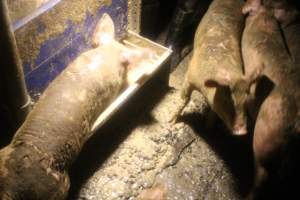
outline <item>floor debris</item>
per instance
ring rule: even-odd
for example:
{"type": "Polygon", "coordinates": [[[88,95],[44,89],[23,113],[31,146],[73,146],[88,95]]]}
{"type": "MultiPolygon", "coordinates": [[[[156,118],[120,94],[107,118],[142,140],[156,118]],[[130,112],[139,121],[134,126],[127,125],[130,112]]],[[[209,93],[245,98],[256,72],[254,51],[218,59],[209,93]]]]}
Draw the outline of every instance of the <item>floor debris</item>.
{"type": "MultiPolygon", "coordinates": [[[[170,116],[179,99],[179,91],[191,53],[170,76],[170,88],[154,107],[148,112],[141,112],[133,122],[133,129],[129,133],[106,157],[101,159],[85,179],[81,180],[80,189],[76,188],[78,184],[71,188],[73,192],[68,199],[83,200],[153,200],[216,200],[220,199],[229,200],[239,200],[246,194],[251,185],[252,166],[250,145],[243,139],[234,138],[220,128],[218,133],[208,133],[203,130],[200,115],[207,111],[207,105],[202,96],[198,93],[193,94],[192,100],[181,115],[191,119],[191,123],[181,122],[174,124],[169,124],[167,120],[170,116]]],[[[76,176],[71,174],[72,183],[76,182],[79,170],[75,168],[76,176]]],[[[120,126],[120,129],[129,130],[120,126]]]]}

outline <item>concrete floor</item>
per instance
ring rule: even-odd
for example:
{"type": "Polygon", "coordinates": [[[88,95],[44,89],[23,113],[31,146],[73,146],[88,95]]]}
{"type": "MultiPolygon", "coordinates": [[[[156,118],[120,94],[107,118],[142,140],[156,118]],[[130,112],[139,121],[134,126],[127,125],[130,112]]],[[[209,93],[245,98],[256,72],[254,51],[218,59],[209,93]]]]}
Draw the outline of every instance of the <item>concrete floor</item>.
{"type": "Polygon", "coordinates": [[[154,79],[144,87],[143,91],[138,94],[92,138],[89,140],[71,171],[71,191],[68,200],[132,200],[136,199],[171,200],[215,200],[222,199],[227,200],[244,199],[251,187],[253,166],[251,148],[249,138],[240,138],[231,136],[219,121],[211,131],[203,129],[205,122],[205,115],[208,109],[200,94],[195,91],[191,101],[184,111],[180,122],[174,125],[167,122],[173,111],[180,101],[179,92],[191,53],[181,63],[171,75],[169,82],[170,87],[164,86],[163,82],[154,79]]]}

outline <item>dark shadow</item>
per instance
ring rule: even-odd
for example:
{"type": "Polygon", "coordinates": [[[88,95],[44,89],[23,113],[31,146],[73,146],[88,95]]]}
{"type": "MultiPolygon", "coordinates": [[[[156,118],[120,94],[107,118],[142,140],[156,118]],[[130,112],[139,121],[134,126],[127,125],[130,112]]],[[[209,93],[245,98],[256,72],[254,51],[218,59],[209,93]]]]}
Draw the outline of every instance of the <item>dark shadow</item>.
{"type": "Polygon", "coordinates": [[[1,105],[0,106],[0,149],[4,147],[9,144],[11,140],[14,135],[14,131],[15,132],[12,127],[12,117],[8,109],[5,109],[5,107],[1,105]]]}
{"type": "MultiPolygon", "coordinates": [[[[299,155],[300,149],[300,136],[297,134],[291,134],[285,147],[280,149],[278,153],[273,157],[266,162],[264,164],[268,172],[268,179],[260,186],[256,192],[255,199],[259,200],[272,199],[298,199],[297,196],[299,196],[299,185],[298,183],[300,179],[300,170],[299,172],[300,164],[300,159],[299,155]]],[[[291,131],[288,132],[292,133],[291,131]]]]}
{"type": "Polygon", "coordinates": [[[239,137],[241,136],[234,136],[226,129],[224,124],[222,123],[220,119],[216,119],[213,127],[209,129],[205,128],[207,121],[205,117],[200,115],[190,114],[182,117],[181,120],[191,126],[196,133],[208,143],[217,154],[225,163],[235,178],[236,186],[235,188],[237,193],[244,197],[248,194],[252,187],[253,179],[253,173],[254,169],[252,147],[252,140],[250,132],[247,136],[239,137]]]}
{"type": "Polygon", "coordinates": [[[260,108],[262,104],[269,95],[273,90],[275,85],[274,84],[267,76],[262,76],[258,82],[255,91],[255,98],[248,106],[249,115],[251,118],[251,125],[254,126],[256,121],[257,116],[260,108]]]}

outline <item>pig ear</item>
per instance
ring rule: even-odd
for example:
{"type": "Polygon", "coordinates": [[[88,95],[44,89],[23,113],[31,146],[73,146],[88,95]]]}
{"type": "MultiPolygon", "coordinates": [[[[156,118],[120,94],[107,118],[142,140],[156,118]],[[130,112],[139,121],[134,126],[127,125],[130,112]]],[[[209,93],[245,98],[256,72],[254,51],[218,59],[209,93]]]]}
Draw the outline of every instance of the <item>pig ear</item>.
{"type": "Polygon", "coordinates": [[[204,84],[205,84],[206,87],[216,87],[225,86],[229,86],[232,81],[232,76],[228,71],[224,70],[221,70],[217,72],[214,77],[207,79],[204,84]]]}
{"type": "Polygon", "coordinates": [[[243,7],[242,9],[242,13],[245,15],[250,14],[253,12],[257,12],[259,9],[259,8],[262,4],[261,0],[247,0],[247,1],[243,7]]]}
{"type": "Polygon", "coordinates": [[[105,13],[101,18],[97,24],[92,37],[92,46],[95,47],[102,45],[108,44],[114,40],[115,32],[114,24],[113,21],[109,15],[105,13]]]}
{"type": "Polygon", "coordinates": [[[255,83],[256,83],[264,77],[268,79],[269,79],[268,77],[264,75],[263,70],[264,70],[264,66],[263,66],[259,68],[258,68],[252,72],[249,76],[248,76],[244,78],[248,81],[249,85],[250,86],[255,83]]]}
{"type": "Polygon", "coordinates": [[[133,63],[139,63],[142,59],[147,58],[148,58],[152,55],[150,51],[146,49],[137,50],[135,49],[124,48],[124,49],[120,56],[120,59],[122,63],[132,64],[133,63]]]}

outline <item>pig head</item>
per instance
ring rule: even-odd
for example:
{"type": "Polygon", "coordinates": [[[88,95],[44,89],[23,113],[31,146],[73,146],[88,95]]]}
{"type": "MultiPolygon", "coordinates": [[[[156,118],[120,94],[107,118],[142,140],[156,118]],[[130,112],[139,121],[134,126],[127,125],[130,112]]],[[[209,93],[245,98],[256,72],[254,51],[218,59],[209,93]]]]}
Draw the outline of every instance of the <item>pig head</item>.
{"type": "Polygon", "coordinates": [[[232,131],[234,135],[243,135],[247,134],[247,107],[253,99],[250,93],[250,87],[254,84],[260,79],[261,75],[261,71],[257,70],[247,77],[239,75],[232,73],[231,74],[223,70],[219,70],[213,78],[206,79],[204,83],[206,87],[204,93],[207,93],[208,101],[212,109],[223,121],[229,130],[233,130],[232,131]]]}
{"type": "MultiPolygon", "coordinates": [[[[193,89],[201,92],[206,99],[210,107],[223,121],[230,131],[236,135],[243,135],[247,133],[247,123],[246,106],[248,99],[250,85],[256,80],[255,76],[243,76],[243,63],[241,57],[240,42],[244,25],[244,17],[241,11],[243,2],[238,0],[214,0],[211,4],[209,8],[198,27],[195,35],[193,56],[189,64],[181,94],[183,101],[182,106],[179,106],[172,120],[175,120],[189,100],[193,89]]],[[[255,71],[253,74],[257,74],[255,71]]]]}

